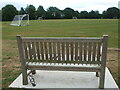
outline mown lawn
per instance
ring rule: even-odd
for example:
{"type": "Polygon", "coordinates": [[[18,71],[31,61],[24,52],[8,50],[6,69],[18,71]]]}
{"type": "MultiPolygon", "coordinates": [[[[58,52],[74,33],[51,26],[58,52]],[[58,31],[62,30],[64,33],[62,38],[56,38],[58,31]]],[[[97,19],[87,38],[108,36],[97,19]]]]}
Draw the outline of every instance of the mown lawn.
{"type": "Polygon", "coordinates": [[[3,88],[9,87],[8,86],[21,72],[20,68],[20,64],[17,47],[16,41],[16,37],[14,36],[19,35],[17,34],[27,37],[25,36],[36,37],[100,37],[105,34],[108,34],[109,36],[109,44],[107,65],[115,79],[117,82],[117,78],[118,70],[117,72],[118,64],[118,48],[117,50],[118,44],[118,20],[116,19],[94,19],[80,19],[76,20],[70,19],[71,20],[64,19],[66,20],[31,20],[30,22],[30,26],[22,26],[18,27],[16,26],[12,26],[8,25],[12,22],[2,22],[2,56],[3,66],[2,64],[3,69],[2,72],[3,76],[2,81],[3,79],[3,88]]]}
{"type": "Polygon", "coordinates": [[[23,36],[42,37],[82,37],[86,36],[88,37],[99,36],[99,37],[103,35],[104,34],[108,34],[109,36],[109,47],[116,47],[119,45],[117,44],[118,38],[118,23],[117,19],[110,19],[112,20],[106,19],[81,19],[77,20],[38,20],[30,21],[30,26],[22,27],[23,26],[19,27],[12,26],[8,25],[12,22],[3,22],[3,40],[13,40],[17,39],[14,37],[18,34],[19,34],[23,36]]]}

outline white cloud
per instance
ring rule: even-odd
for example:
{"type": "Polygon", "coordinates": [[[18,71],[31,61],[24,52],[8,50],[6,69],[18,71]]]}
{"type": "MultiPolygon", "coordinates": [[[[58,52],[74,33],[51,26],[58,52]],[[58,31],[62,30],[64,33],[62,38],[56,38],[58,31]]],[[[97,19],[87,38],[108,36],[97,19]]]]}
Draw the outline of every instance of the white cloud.
{"type": "Polygon", "coordinates": [[[105,10],[110,7],[118,7],[118,2],[120,1],[116,0],[4,0],[0,1],[1,2],[3,3],[0,3],[0,8],[1,8],[7,4],[12,4],[16,7],[18,8],[16,9],[20,9],[20,7],[24,7],[24,8],[28,5],[26,4],[31,4],[35,6],[36,8],[40,5],[41,5],[46,9],[51,6],[54,6],[60,8],[58,9],[63,9],[67,7],[70,7],[74,9],[75,10],[81,11],[82,10],[90,10],[88,11],[93,10],[97,10],[101,12],[105,10]]]}

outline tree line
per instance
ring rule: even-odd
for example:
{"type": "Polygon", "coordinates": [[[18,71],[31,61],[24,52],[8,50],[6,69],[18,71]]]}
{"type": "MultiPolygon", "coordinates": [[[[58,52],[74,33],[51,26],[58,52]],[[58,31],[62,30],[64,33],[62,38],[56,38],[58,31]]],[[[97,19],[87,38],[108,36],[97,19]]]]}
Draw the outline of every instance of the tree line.
{"type": "MultiPolygon", "coordinates": [[[[119,9],[115,7],[111,7],[106,10],[101,13],[103,14],[98,13],[100,12],[98,11],[91,10],[90,12],[86,11],[82,11],[80,12],[75,10],[71,8],[66,8],[63,10],[58,9],[60,8],[54,7],[50,7],[46,10],[42,7],[44,6],[40,6],[36,9],[33,5],[30,5],[25,8],[21,7],[21,9],[19,10],[16,9],[16,7],[10,4],[6,5],[6,6],[2,8],[2,21],[9,21],[13,20],[14,16],[17,15],[29,14],[29,16],[30,20],[34,20],[39,18],[40,16],[43,19],[102,19],[100,18],[107,19],[111,19],[115,18],[116,19],[120,18],[120,11],[119,9]]],[[[0,11],[1,13],[1,9],[0,11]]]]}

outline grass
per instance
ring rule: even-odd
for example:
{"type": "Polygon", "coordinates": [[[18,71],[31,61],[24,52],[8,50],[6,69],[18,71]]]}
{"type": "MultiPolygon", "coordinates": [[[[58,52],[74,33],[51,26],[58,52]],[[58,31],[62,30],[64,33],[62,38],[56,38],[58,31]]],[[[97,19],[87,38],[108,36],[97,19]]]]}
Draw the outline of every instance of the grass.
{"type": "Polygon", "coordinates": [[[109,36],[109,46],[108,55],[107,65],[111,72],[115,80],[117,81],[117,77],[118,71],[117,73],[118,63],[118,51],[114,50],[117,48],[118,48],[118,20],[116,19],[80,19],[76,20],[70,19],[71,20],[64,19],[66,20],[31,20],[30,22],[30,26],[23,26],[19,27],[15,26],[12,26],[8,25],[12,22],[2,22],[2,45],[2,63],[3,71],[2,69],[3,78],[2,76],[3,84],[2,82],[3,88],[7,88],[20,73],[21,72],[20,67],[20,62],[19,60],[17,47],[16,38],[15,36],[19,34],[26,37],[26,36],[35,37],[100,37],[105,34],[108,34],[109,36]]]}
{"type": "Polygon", "coordinates": [[[96,19],[98,20],[90,19],[81,19],[77,20],[45,20],[37,21],[39,20],[30,21],[30,26],[24,27],[17,27],[8,25],[12,22],[3,22],[3,39],[11,40],[15,40],[17,38],[15,37],[18,33],[19,34],[23,36],[41,37],[86,37],[86,36],[88,37],[99,36],[99,37],[103,35],[104,34],[108,34],[109,36],[109,47],[118,47],[118,23],[117,19],[111,19],[113,20],[105,19],[96,19]]]}

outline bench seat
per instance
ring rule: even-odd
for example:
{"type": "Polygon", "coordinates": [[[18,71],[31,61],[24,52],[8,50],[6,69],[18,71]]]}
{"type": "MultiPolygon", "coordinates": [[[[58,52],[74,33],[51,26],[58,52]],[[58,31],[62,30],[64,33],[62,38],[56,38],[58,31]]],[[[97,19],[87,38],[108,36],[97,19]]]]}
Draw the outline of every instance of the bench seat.
{"type": "Polygon", "coordinates": [[[28,69],[33,70],[37,70],[35,69],[40,70],[57,70],[68,71],[66,70],[71,71],[91,71],[96,72],[94,71],[99,72],[100,72],[101,68],[101,66],[97,64],[78,64],[80,65],[76,64],[72,64],[66,63],[68,64],[64,63],[63,64],[61,63],[44,63],[40,62],[42,63],[36,62],[29,62],[25,63],[27,64],[28,69]]]}

